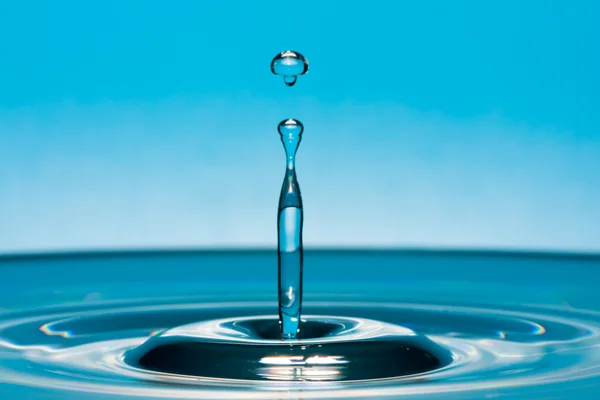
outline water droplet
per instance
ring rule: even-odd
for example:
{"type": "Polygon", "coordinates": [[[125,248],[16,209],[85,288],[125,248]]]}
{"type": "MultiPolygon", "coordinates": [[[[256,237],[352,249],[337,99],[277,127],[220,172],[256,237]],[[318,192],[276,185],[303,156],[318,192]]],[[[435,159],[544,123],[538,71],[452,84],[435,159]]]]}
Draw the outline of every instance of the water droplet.
{"type": "Polygon", "coordinates": [[[287,119],[282,121],[281,121],[278,127],[278,130],[281,136],[285,137],[283,138],[298,139],[302,135],[303,131],[303,125],[300,121],[293,119],[287,119]]]}
{"type": "Polygon", "coordinates": [[[309,66],[308,62],[304,56],[297,52],[288,50],[281,53],[274,57],[271,63],[271,71],[277,75],[283,76],[284,81],[287,86],[293,86],[296,82],[298,76],[305,74],[308,70],[309,66]]]}

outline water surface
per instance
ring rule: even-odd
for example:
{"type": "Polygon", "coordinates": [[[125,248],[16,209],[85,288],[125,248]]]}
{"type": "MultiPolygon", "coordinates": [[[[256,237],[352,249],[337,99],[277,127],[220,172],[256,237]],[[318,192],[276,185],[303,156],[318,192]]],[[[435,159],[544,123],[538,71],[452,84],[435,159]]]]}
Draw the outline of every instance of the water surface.
{"type": "Polygon", "coordinates": [[[490,253],[387,251],[305,251],[304,314],[379,321],[415,331],[452,353],[450,364],[436,370],[394,378],[347,381],[311,381],[308,376],[293,380],[201,379],[136,369],[124,362],[124,355],[169,328],[193,323],[259,315],[276,318],[278,304],[276,251],[186,251],[182,252],[134,252],[8,257],[0,257],[0,398],[72,399],[161,398],[274,398],[398,398],[481,399],[487,396],[509,399],[594,399],[600,395],[600,295],[595,288],[600,279],[600,257],[490,253]]]}

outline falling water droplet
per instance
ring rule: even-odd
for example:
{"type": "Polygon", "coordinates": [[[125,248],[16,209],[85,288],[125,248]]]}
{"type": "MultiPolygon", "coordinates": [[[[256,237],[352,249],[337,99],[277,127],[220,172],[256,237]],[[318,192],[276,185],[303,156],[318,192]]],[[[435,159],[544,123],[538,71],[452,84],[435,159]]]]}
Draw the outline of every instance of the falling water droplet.
{"type": "Polygon", "coordinates": [[[298,76],[305,74],[308,70],[309,66],[308,62],[304,56],[297,52],[288,50],[281,53],[274,57],[271,63],[271,71],[277,75],[283,76],[284,81],[287,86],[293,86],[296,82],[298,76]]]}

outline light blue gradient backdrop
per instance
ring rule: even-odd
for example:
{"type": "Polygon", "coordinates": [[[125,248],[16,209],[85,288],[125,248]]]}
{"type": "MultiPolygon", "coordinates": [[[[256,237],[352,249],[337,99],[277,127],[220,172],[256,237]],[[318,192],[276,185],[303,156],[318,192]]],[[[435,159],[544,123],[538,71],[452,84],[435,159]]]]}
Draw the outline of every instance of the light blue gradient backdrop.
{"type": "Polygon", "coordinates": [[[305,124],[305,133],[298,155],[298,172],[305,203],[305,243],[309,246],[460,247],[600,251],[600,1],[377,1],[361,2],[106,1],[11,1],[0,5],[0,252],[105,248],[275,246],[277,200],[285,166],[284,153],[275,127],[282,118],[295,117],[305,124]],[[291,47],[305,54],[312,68],[291,90],[269,72],[269,62],[277,52],[291,47]]]}

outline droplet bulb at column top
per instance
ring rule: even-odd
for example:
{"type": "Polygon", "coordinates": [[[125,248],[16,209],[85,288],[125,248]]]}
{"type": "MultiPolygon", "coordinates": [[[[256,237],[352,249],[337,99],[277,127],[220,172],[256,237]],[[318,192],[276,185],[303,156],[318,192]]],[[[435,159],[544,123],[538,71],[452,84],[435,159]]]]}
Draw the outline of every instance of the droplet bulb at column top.
{"type": "Polygon", "coordinates": [[[278,132],[280,133],[282,142],[285,148],[286,156],[288,160],[288,169],[294,168],[295,154],[302,138],[303,129],[303,125],[300,121],[290,118],[280,122],[278,126],[278,132]]]}

